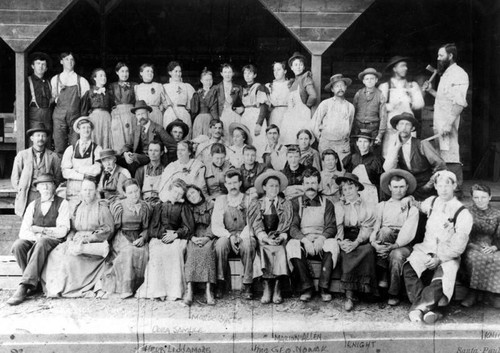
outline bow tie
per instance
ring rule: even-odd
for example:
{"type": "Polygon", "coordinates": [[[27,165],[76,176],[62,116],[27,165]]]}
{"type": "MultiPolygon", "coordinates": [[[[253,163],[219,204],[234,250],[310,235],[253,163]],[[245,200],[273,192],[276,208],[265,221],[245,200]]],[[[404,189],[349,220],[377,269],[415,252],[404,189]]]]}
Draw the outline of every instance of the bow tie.
{"type": "Polygon", "coordinates": [[[119,82],[119,84],[121,87],[128,88],[130,87],[130,83],[128,82],[119,82]]]}
{"type": "Polygon", "coordinates": [[[93,93],[98,94],[104,94],[105,92],[105,87],[102,87],[93,91],[95,92],[93,93]]]}

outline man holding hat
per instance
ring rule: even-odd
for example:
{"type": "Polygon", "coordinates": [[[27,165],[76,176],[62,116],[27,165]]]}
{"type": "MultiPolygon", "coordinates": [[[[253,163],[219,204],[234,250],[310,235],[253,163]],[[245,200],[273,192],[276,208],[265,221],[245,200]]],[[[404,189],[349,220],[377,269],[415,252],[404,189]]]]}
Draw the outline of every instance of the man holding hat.
{"type": "Polygon", "coordinates": [[[370,236],[370,242],[377,254],[377,269],[379,273],[379,287],[388,289],[389,298],[387,304],[394,306],[400,304],[399,296],[402,282],[401,277],[403,265],[412,250],[411,246],[416,234],[419,218],[419,210],[413,206],[409,206],[401,201],[404,197],[413,193],[416,187],[417,182],[411,173],[397,168],[383,174],[381,178],[380,188],[386,195],[390,195],[390,200],[378,203],[376,210],[376,219],[373,231],[370,236]]]}
{"type": "Polygon", "coordinates": [[[29,128],[34,128],[38,123],[43,123],[50,132],[49,141],[51,140],[52,126],[52,113],[49,105],[53,102],[50,81],[44,77],[49,67],[50,59],[47,54],[40,52],[36,52],[30,56],[31,67],[34,73],[28,77],[29,93],[29,114],[28,123],[29,128]]]}
{"type": "Polygon", "coordinates": [[[102,150],[101,146],[99,146],[91,140],[92,132],[94,126],[88,117],[82,116],[75,121],[73,125],[73,129],[80,137],[76,143],[67,147],[63,155],[61,165],[62,173],[63,177],[67,180],[66,185],[66,197],[72,209],[78,202],[80,198],[81,185],[85,175],[91,175],[97,178],[101,172],[102,166],[97,160],[102,150]]]}
{"type": "Polygon", "coordinates": [[[357,134],[362,130],[368,131],[373,138],[375,145],[380,145],[387,127],[387,113],[385,105],[386,99],[380,90],[375,86],[382,75],[381,73],[372,68],[367,68],[358,75],[359,80],[362,81],[365,87],[359,90],[354,96],[353,103],[355,110],[355,116],[352,133],[357,134]]]}
{"type": "Polygon", "coordinates": [[[177,160],[177,141],[160,125],[150,120],[149,114],[153,109],[142,100],[138,100],[130,111],[136,115],[138,123],[134,136],[134,142],[133,146],[127,145],[117,154],[121,156],[119,161],[121,165],[126,167],[133,175],[139,167],[149,163],[149,159],[147,155],[149,143],[154,140],[160,140],[163,144],[167,151],[163,154],[162,163],[165,167],[169,163],[177,160]]]}
{"type": "Polygon", "coordinates": [[[171,135],[176,142],[178,142],[182,140],[187,136],[188,136],[189,130],[189,126],[181,120],[180,119],[176,119],[167,125],[166,129],[167,133],[171,135]]]}
{"type": "Polygon", "coordinates": [[[328,290],[330,286],[330,278],[339,253],[339,247],[335,238],[337,234],[337,224],[334,205],[326,198],[319,194],[319,186],[321,181],[320,172],[313,168],[308,168],[303,174],[303,183],[304,195],[292,199],[293,218],[290,230],[290,239],[286,246],[287,257],[301,291],[300,301],[309,301],[312,297],[314,286],[312,278],[306,262],[308,257],[320,257],[322,261],[321,271],[319,281],[320,292],[323,302],[331,301],[332,297],[328,290]]]}
{"type": "Polygon", "coordinates": [[[351,79],[345,77],[341,74],[335,74],[330,78],[330,82],[325,87],[326,91],[332,91],[334,96],[320,103],[312,119],[313,127],[313,132],[319,141],[318,149],[320,153],[327,148],[332,148],[338,155],[342,161],[350,152],[350,143],[349,136],[351,132],[355,110],[353,105],[345,99],[345,93],[348,86],[352,83],[351,79]]]}
{"type": "Polygon", "coordinates": [[[75,63],[75,58],[71,52],[64,52],[60,54],[60,62],[63,68],[62,72],[51,79],[52,96],[56,104],[53,114],[55,151],[61,156],[68,145],[68,137],[69,139],[69,144],[73,144],[77,139],[71,128],[74,122],[80,115],[80,111],[81,99],[91,87],[86,79],[75,73],[74,69],[75,63]]]}
{"type": "Polygon", "coordinates": [[[280,282],[286,276],[288,276],[288,270],[285,246],[293,217],[293,211],[291,202],[287,200],[280,195],[287,186],[287,179],[285,175],[278,171],[268,170],[258,176],[255,182],[255,186],[257,193],[264,196],[257,200],[253,201],[249,208],[248,213],[249,224],[253,233],[258,240],[259,251],[257,253],[254,269],[254,277],[261,277],[263,281],[264,291],[261,301],[264,305],[271,302],[271,295],[273,303],[278,304],[282,303],[281,288],[280,282]],[[271,281],[274,281],[274,287],[272,286],[271,281]]]}
{"type": "Polygon", "coordinates": [[[435,195],[435,191],[431,177],[435,172],[446,169],[446,164],[437,152],[428,141],[422,141],[410,135],[418,123],[412,113],[403,113],[396,116],[391,119],[391,124],[397,133],[390,146],[383,166],[385,171],[389,171],[396,168],[405,170],[413,174],[417,181],[417,187],[413,195],[418,200],[423,200],[431,195],[435,195]]]}
{"type": "Polygon", "coordinates": [[[33,145],[29,148],[21,151],[15,156],[11,177],[11,183],[17,194],[15,202],[15,212],[18,216],[22,217],[28,204],[37,198],[39,194],[35,186],[34,182],[41,174],[50,173],[55,177],[56,186],[62,181],[61,168],[60,166],[61,162],[60,157],[52,151],[46,148],[48,137],[50,132],[42,122],[26,132],[30,139],[33,145]]]}
{"type": "Polygon", "coordinates": [[[101,197],[111,202],[117,199],[125,198],[123,184],[127,179],[131,178],[130,172],[126,169],[119,166],[116,163],[117,158],[114,150],[110,149],[103,149],[97,161],[100,161],[103,166],[104,171],[100,179],[98,186],[98,193],[100,191],[101,197]]]}
{"type": "Polygon", "coordinates": [[[382,154],[385,159],[391,140],[395,138],[396,132],[392,127],[391,119],[403,112],[413,114],[413,112],[424,107],[424,102],[422,92],[417,82],[409,82],[406,77],[408,70],[407,62],[410,58],[401,56],[393,56],[384,70],[391,73],[391,77],[388,82],[380,84],[379,88],[386,99],[386,108],[388,113],[386,131],[383,142],[383,149],[382,154]]]}
{"type": "Polygon", "coordinates": [[[70,215],[67,201],[55,195],[56,186],[54,177],[50,174],[44,174],[39,175],[34,184],[40,195],[41,196],[29,204],[24,215],[19,234],[19,238],[14,243],[12,247],[12,251],[23,273],[19,287],[12,297],[6,303],[10,305],[17,305],[23,302],[28,294],[28,290],[34,290],[38,286],[41,274],[49,254],[56,246],[64,240],[70,228],[70,215]]]}
{"type": "Polygon", "coordinates": [[[409,314],[410,321],[419,322],[423,321],[428,324],[433,324],[443,316],[437,310],[439,306],[446,306],[450,301],[453,294],[457,272],[460,265],[460,257],[466,248],[473,223],[473,216],[454,195],[457,184],[457,178],[455,174],[449,171],[439,171],[433,177],[434,183],[438,196],[432,196],[423,201],[414,203],[428,218],[423,241],[415,245],[403,268],[405,283],[409,300],[412,304],[409,314]]]}

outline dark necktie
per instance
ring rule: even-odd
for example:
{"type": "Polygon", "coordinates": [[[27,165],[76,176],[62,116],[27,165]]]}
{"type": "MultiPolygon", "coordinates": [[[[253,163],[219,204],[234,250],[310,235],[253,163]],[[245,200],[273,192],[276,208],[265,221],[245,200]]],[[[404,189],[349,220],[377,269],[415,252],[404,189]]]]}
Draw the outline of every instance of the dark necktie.
{"type": "Polygon", "coordinates": [[[275,201],[273,200],[272,199],[271,204],[270,210],[271,214],[277,214],[277,210],[275,206],[275,201]]]}

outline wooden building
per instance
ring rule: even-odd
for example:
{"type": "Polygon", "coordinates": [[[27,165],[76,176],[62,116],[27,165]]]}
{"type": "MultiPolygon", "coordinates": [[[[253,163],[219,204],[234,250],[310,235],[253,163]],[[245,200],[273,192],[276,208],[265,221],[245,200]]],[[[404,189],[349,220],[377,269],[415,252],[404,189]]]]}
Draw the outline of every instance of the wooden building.
{"type": "MultiPolygon", "coordinates": [[[[113,68],[117,61],[127,61],[132,69],[132,78],[138,79],[138,66],[145,62],[151,62],[157,66],[156,80],[167,82],[166,64],[171,60],[179,60],[183,66],[185,80],[196,86],[199,74],[205,66],[217,73],[220,64],[227,61],[239,67],[251,62],[259,68],[258,78],[259,82],[270,82],[272,78],[271,63],[287,59],[296,50],[309,54],[311,71],[324,100],[330,95],[321,88],[332,74],[341,72],[355,80],[347,93],[349,100],[362,85],[356,78],[358,72],[369,66],[382,70],[391,55],[403,55],[412,57],[409,67],[411,76],[423,80],[430,75],[424,71],[427,64],[436,65],[437,47],[448,42],[455,42],[459,49],[459,63],[470,74],[469,107],[464,111],[461,128],[461,151],[466,173],[470,176],[491,146],[500,139],[500,93],[499,86],[500,32],[500,2],[496,0],[220,0],[0,0],[0,113],[11,112],[15,100],[17,133],[17,150],[25,148],[26,95],[27,90],[25,78],[29,73],[27,59],[30,53],[40,51],[48,53],[54,62],[47,76],[55,74],[61,70],[57,57],[60,52],[69,50],[76,54],[76,72],[87,77],[95,67],[105,67],[109,83],[116,79],[113,68]]],[[[424,138],[431,131],[432,99],[422,113],[424,138]]],[[[493,162],[490,166],[489,174],[493,173],[493,162]]]]}

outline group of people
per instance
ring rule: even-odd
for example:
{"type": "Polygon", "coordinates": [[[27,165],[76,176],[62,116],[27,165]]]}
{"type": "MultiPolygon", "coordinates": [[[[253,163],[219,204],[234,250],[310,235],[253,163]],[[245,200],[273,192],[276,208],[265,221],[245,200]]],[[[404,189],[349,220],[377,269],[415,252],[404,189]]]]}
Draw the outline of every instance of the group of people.
{"type": "Polygon", "coordinates": [[[23,220],[19,237],[12,250],[23,272],[21,284],[8,303],[16,306],[40,286],[48,297],[111,296],[181,300],[191,306],[196,283],[204,283],[207,304],[215,305],[215,298],[222,298],[230,285],[229,257],[239,256],[242,264],[242,299],[253,299],[253,283],[259,277],[263,287],[262,304],[283,302],[282,288],[290,279],[302,302],[312,300],[315,290],[311,260],[321,261],[318,286],[321,300],[331,302],[333,292],[345,293],[344,310],[353,310],[356,300],[378,298],[397,306],[405,293],[412,304],[409,319],[433,324],[441,316],[438,306],[447,305],[452,297],[457,274],[467,277],[471,290],[462,304],[470,307],[487,291],[494,305],[500,305],[500,280],[495,269],[500,260],[500,212],[490,207],[491,192],[484,184],[472,187],[473,206],[467,210],[455,196],[462,179],[458,149],[458,125],[468,86],[467,74],[456,64],[457,49],[452,43],[439,48],[438,59],[441,80],[436,92],[428,81],[422,87],[406,79],[408,57],[393,57],[385,69],[393,74],[389,81],[375,87],[382,74],[370,67],[358,74],[365,87],[357,92],[351,104],[344,95],[352,80],[336,73],[325,88],[334,96],[321,102],[313,114],[318,97],[304,56],[296,52],[287,63],[295,78],[286,79],[287,62],[274,63],[274,82],[264,85],[256,83],[257,69],[252,65],[243,66],[244,87],[233,83],[234,68],[228,63],[221,66],[222,83],[214,86],[212,72],[202,71],[199,91],[183,81],[180,63],[170,62],[167,69],[171,78],[165,86],[154,82],[154,66],[145,63],[140,69],[142,84],[128,83],[129,69],[123,62],[115,66],[119,81],[107,86],[104,69],[94,69],[92,87],[73,71],[74,59],[71,53],[60,55],[64,71],[49,81],[42,78],[48,59],[41,52],[33,57],[29,136],[33,146],[16,155],[11,181],[17,192],[15,211],[23,220]],[[434,122],[438,147],[413,135],[418,123],[413,111],[422,108],[425,92],[436,96],[434,122]],[[52,137],[56,151],[50,150],[52,137]]]}

